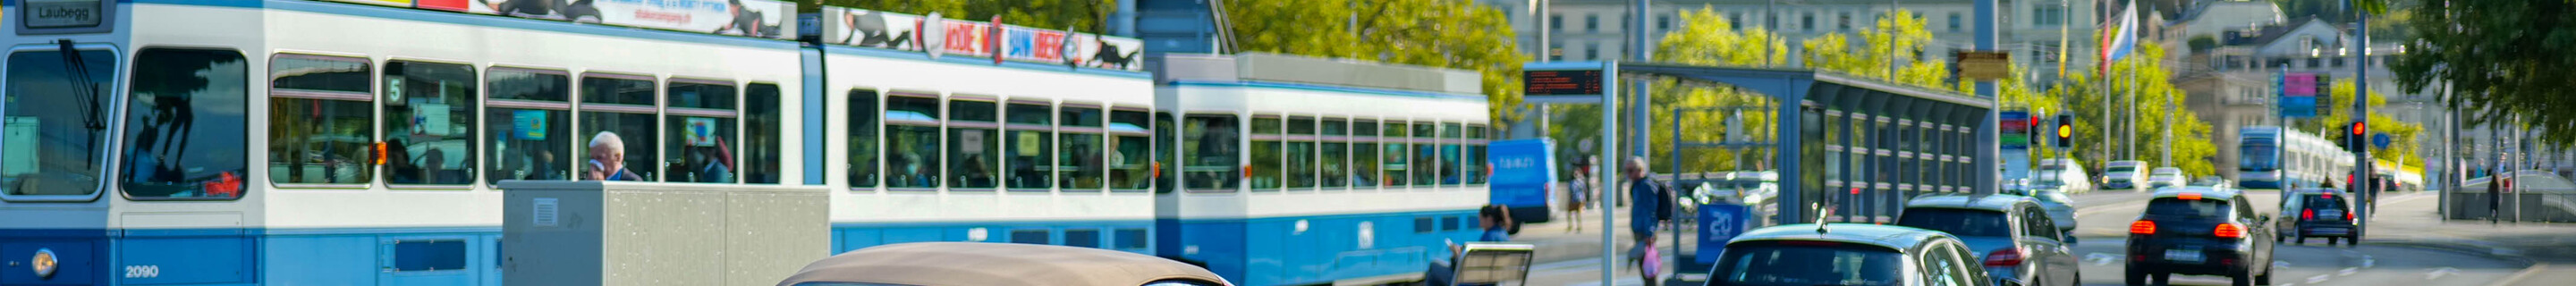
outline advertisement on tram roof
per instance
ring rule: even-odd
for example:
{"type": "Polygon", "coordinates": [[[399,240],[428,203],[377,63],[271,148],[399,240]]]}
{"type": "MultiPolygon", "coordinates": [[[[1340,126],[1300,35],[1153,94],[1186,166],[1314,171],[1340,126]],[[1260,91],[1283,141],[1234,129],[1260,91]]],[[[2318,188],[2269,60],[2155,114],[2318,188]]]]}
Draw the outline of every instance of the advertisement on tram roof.
{"type": "Polygon", "coordinates": [[[948,19],[938,15],[927,16],[838,7],[824,7],[819,20],[822,40],[829,44],[921,52],[947,56],[999,57],[1008,61],[1060,64],[1077,67],[1137,71],[1142,69],[1139,56],[1143,42],[1138,39],[1002,24],[997,36],[992,19],[948,19]]]}
{"type": "Polygon", "coordinates": [[[674,30],[701,33],[783,39],[793,39],[795,28],[792,19],[795,9],[795,3],[769,0],[469,0],[414,0],[413,7],[427,9],[622,26],[674,30]]]}

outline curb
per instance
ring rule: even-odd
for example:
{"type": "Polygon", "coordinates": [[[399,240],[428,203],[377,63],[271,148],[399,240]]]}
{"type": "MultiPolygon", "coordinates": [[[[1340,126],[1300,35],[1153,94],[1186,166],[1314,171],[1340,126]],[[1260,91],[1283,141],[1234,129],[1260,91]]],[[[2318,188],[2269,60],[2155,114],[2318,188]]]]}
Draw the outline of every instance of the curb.
{"type": "Polygon", "coordinates": [[[2502,286],[2511,285],[2529,277],[2550,266],[2550,264],[2545,262],[2536,262],[2531,266],[2492,283],[2486,284],[2489,286],[2502,286]]]}
{"type": "Polygon", "coordinates": [[[2515,261],[2535,265],[2541,265],[2547,263],[2521,256],[2519,251],[2504,247],[2473,245],[2468,244],[2406,240],[2393,240],[2377,243],[2386,246],[2412,248],[2457,253],[2503,260],[2515,261]]]}

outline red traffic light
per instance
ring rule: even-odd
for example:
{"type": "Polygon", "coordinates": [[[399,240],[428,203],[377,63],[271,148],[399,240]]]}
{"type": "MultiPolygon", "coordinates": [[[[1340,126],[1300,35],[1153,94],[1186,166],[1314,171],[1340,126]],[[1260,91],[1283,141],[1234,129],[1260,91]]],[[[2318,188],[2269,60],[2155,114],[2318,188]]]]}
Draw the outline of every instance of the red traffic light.
{"type": "Polygon", "coordinates": [[[2366,127],[2364,122],[2352,122],[2350,129],[2350,134],[2353,135],[2358,136],[2366,134],[2366,127]]]}

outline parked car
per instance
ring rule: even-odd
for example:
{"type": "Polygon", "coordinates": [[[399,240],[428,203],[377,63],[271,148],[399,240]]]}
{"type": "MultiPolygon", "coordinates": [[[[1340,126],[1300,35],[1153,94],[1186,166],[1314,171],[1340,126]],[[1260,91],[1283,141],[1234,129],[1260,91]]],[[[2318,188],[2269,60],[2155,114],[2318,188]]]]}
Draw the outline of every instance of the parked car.
{"type": "Polygon", "coordinates": [[[1994,285],[1986,271],[1978,271],[1979,263],[1966,245],[1953,236],[1941,232],[1909,227],[1860,224],[1794,224],[1755,229],[1728,241],[1714,266],[1706,285],[1718,286],[1787,285],[1994,285]]]}
{"type": "Polygon", "coordinates": [[[2280,229],[2284,230],[2287,238],[2276,238],[2276,241],[2286,240],[2303,245],[2308,237],[2325,237],[2329,246],[2340,242],[2346,245],[2357,245],[2361,234],[2353,209],[2352,196],[2343,191],[2334,189],[2301,189],[2284,196],[2281,218],[2278,222],[2280,229]]]}
{"type": "Polygon", "coordinates": [[[1968,246],[1971,253],[1982,253],[1981,263],[1990,276],[2000,279],[2007,285],[2079,285],[2081,280],[2079,260],[2071,249],[2071,235],[2058,227],[2035,199],[2023,196],[2007,195],[1970,196],[1966,195],[1944,195],[1919,198],[1909,201],[1895,225],[1946,232],[1968,246]]]}
{"type": "Polygon", "coordinates": [[[2081,166],[2078,161],[2070,159],[2049,159],[2040,161],[2039,167],[2035,169],[2031,183],[2037,185],[2051,185],[2060,187],[2064,191],[2075,193],[2087,192],[2095,189],[2090,176],[2081,166]]]}
{"type": "Polygon", "coordinates": [[[2146,175],[2143,171],[2144,162],[2132,160],[2111,161],[2104,168],[2101,187],[2102,190],[2133,190],[2140,189],[2147,179],[2146,175]]]}
{"type": "Polygon", "coordinates": [[[2184,185],[2187,180],[2188,176],[2183,173],[2181,169],[2172,167],[2160,167],[2152,170],[2149,174],[2146,180],[2149,188],[2161,188],[2171,186],[2179,186],[2184,185]]]}
{"type": "MultiPolygon", "coordinates": [[[[2071,231],[2078,227],[2078,221],[2075,209],[2072,205],[2072,199],[2062,190],[2054,187],[2018,185],[2005,187],[2004,194],[2030,197],[2037,200],[2060,231],[2071,231]]],[[[2069,241],[2071,245],[2073,241],[2071,235],[2069,241]]]]}
{"type": "Polygon", "coordinates": [[[2174,274],[2227,276],[2238,286],[2271,284],[2273,253],[2277,235],[2269,213],[2256,211],[2241,192],[2203,187],[2172,187],[2159,190],[2136,221],[2130,223],[2126,249],[2125,279],[2126,285],[2146,285],[2151,278],[2156,285],[2165,285],[2174,274]]]}
{"type": "Polygon", "coordinates": [[[876,246],[836,255],[811,263],[777,285],[787,286],[924,285],[1130,285],[1153,286],[1230,286],[1229,282],[1204,268],[1163,258],[1133,253],[1090,248],[1032,244],[953,242],[923,242],[876,246]]]}

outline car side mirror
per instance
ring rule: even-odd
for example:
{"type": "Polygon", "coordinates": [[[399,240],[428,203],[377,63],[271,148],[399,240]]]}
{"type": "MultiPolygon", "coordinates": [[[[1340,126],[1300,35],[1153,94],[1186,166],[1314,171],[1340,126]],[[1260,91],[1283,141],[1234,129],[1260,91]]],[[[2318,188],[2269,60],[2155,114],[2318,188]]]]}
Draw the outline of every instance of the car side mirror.
{"type": "Polygon", "coordinates": [[[2080,239],[2071,231],[2066,231],[2061,234],[2061,236],[2066,245],[2075,245],[2080,243],[2080,239]]]}

